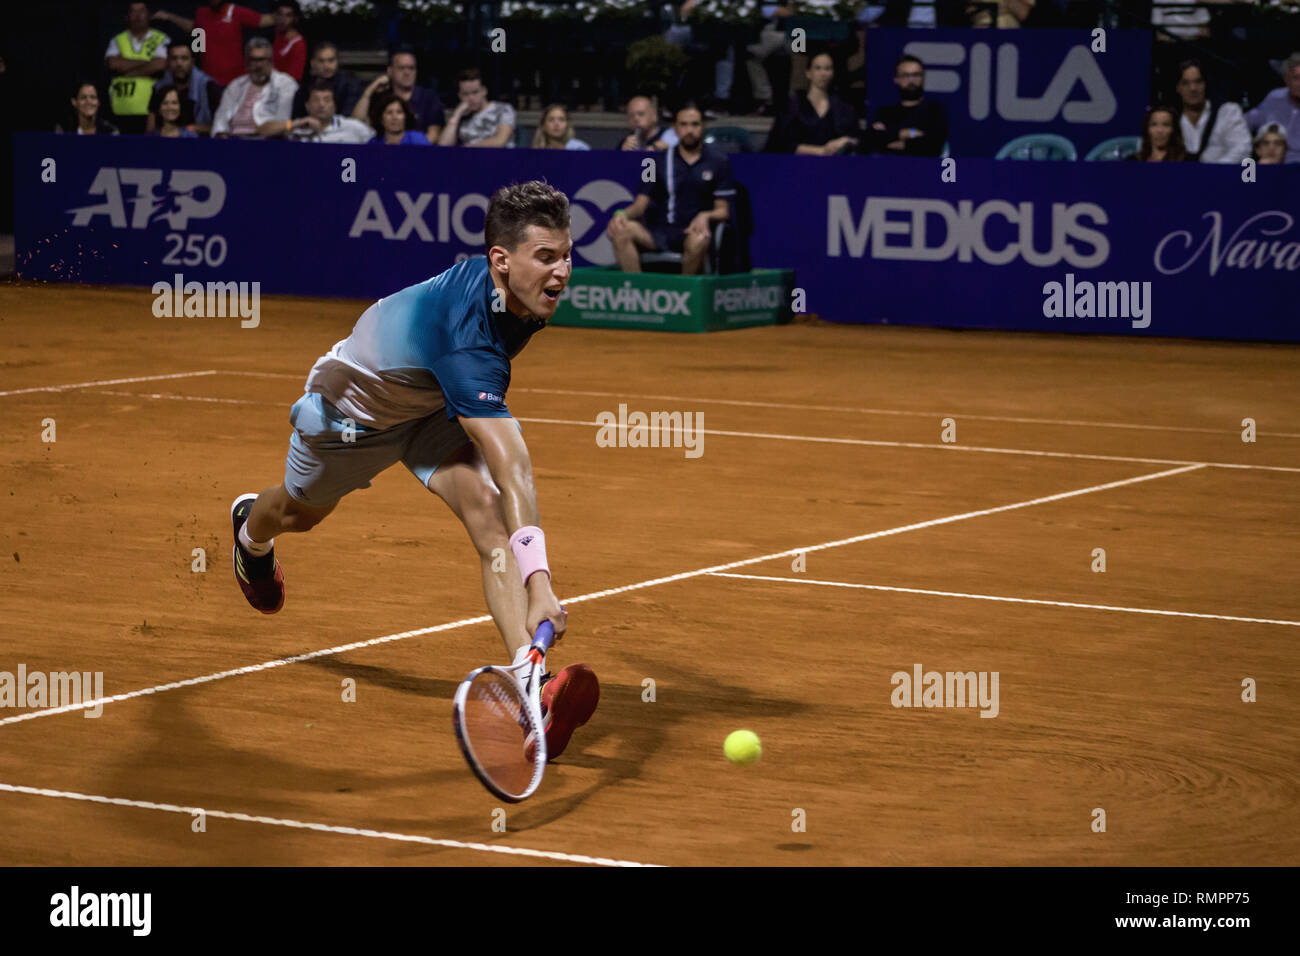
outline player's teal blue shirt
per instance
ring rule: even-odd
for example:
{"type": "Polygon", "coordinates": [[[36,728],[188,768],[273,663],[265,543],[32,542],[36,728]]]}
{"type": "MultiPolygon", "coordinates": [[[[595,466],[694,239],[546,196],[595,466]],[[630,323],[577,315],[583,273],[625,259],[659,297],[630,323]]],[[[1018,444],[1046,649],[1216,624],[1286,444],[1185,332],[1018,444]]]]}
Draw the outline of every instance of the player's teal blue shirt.
{"type": "Polygon", "coordinates": [[[510,381],[510,361],[545,323],[541,320],[522,320],[507,310],[493,311],[494,288],[485,255],[460,262],[439,275],[379,300],[362,313],[351,334],[318,360],[308,376],[306,391],[318,393],[361,427],[381,429],[444,411],[448,418],[508,417],[505,397],[510,381]]]}

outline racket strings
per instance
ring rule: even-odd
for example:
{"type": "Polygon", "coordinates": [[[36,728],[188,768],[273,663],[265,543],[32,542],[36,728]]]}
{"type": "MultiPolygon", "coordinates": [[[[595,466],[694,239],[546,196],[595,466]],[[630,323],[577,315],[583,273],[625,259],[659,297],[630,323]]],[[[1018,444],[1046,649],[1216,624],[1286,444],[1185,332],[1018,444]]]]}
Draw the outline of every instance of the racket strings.
{"type": "Polygon", "coordinates": [[[519,687],[510,677],[495,671],[488,671],[477,676],[471,684],[465,703],[465,735],[475,769],[508,795],[519,795],[528,791],[535,780],[535,766],[527,745],[528,738],[538,730],[534,716],[519,687]]]}

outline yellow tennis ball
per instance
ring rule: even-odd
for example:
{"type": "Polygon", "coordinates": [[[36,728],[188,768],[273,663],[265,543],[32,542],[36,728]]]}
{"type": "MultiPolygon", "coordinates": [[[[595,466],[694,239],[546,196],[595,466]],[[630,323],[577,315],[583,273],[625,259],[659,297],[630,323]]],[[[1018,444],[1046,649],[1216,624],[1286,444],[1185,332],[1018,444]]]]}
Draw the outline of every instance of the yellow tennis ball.
{"type": "Polygon", "coordinates": [[[724,753],[727,759],[734,764],[747,765],[753,764],[760,758],[762,751],[760,739],[755,733],[749,730],[737,730],[728,735],[724,743],[724,753]]]}

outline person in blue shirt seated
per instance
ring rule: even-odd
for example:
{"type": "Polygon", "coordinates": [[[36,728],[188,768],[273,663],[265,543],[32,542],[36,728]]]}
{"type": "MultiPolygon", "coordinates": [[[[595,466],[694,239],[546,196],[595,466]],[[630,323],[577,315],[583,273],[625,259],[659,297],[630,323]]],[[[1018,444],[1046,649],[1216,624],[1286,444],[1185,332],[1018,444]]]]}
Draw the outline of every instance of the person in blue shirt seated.
{"type": "Polygon", "coordinates": [[[407,101],[391,90],[382,93],[375,97],[370,108],[370,121],[377,134],[371,142],[389,145],[414,145],[431,146],[430,142],[426,135],[418,129],[415,115],[407,101]]]}

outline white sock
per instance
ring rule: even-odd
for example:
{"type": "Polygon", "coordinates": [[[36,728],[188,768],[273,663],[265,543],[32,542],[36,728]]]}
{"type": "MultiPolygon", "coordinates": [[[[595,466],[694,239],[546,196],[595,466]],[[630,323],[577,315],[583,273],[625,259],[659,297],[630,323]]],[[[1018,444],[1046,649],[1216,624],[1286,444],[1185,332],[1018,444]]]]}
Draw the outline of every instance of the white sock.
{"type": "Polygon", "coordinates": [[[247,531],[247,521],[239,529],[238,536],[240,544],[251,554],[256,557],[264,556],[269,553],[273,547],[274,539],[266,542],[257,542],[252,540],[247,531]]]}
{"type": "Polygon", "coordinates": [[[516,652],[514,657],[512,666],[516,667],[520,665],[526,660],[531,648],[531,644],[526,644],[519,648],[516,652]]]}

